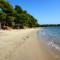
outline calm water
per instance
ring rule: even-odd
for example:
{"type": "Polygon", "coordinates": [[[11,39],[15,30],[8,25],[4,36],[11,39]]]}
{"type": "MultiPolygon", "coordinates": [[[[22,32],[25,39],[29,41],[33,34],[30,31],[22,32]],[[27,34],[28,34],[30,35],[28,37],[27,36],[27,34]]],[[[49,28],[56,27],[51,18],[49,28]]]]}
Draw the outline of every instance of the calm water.
{"type": "Polygon", "coordinates": [[[46,42],[46,43],[49,47],[53,48],[57,51],[60,52],[60,27],[56,27],[52,28],[51,27],[49,28],[42,28],[40,32],[39,30],[39,37],[46,42]]]}

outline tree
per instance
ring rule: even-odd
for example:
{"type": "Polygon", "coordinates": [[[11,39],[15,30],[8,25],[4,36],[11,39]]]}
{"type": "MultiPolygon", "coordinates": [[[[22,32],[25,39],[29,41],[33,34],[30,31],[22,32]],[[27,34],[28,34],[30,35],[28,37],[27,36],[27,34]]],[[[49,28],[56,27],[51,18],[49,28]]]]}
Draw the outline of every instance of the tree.
{"type": "Polygon", "coordinates": [[[20,7],[22,6],[16,5],[14,9],[13,7],[10,3],[5,0],[0,0],[0,24],[2,27],[3,29],[5,25],[6,26],[13,28],[21,28],[28,27],[29,28],[38,26],[38,24],[37,19],[36,19],[25,10],[24,10],[20,7]]]}
{"type": "Polygon", "coordinates": [[[7,16],[6,18],[6,22],[7,26],[12,27],[13,28],[15,24],[14,19],[16,18],[12,16],[7,16]]]}
{"type": "Polygon", "coordinates": [[[23,10],[22,9],[20,6],[16,5],[15,7],[15,11],[16,10],[18,14],[22,13],[23,10]]]}
{"type": "Polygon", "coordinates": [[[4,11],[2,12],[9,14],[7,15],[11,15],[12,12],[13,14],[13,10],[14,10],[12,5],[11,5],[7,2],[4,0],[0,0],[0,8],[4,11]]]}

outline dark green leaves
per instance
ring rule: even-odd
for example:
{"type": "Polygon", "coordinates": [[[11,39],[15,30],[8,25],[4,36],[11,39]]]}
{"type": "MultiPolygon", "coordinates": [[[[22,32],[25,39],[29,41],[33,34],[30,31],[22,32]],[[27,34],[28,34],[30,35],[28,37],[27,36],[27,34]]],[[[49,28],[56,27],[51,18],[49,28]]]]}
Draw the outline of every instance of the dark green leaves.
{"type": "Polygon", "coordinates": [[[14,9],[13,7],[10,3],[5,0],[0,0],[0,22],[4,28],[4,26],[8,26],[14,28],[19,28],[30,27],[34,27],[38,26],[37,20],[31,15],[28,13],[26,13],[28,12],[24,10],[18,5],[16,5],[14,9]]]}

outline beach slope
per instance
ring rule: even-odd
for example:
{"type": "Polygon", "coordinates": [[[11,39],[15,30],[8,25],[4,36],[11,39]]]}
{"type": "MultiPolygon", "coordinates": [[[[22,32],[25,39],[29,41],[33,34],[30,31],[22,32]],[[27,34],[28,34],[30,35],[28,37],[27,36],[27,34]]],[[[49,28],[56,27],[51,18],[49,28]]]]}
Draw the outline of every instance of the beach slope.
{"type": "Polygon", "coordinates": [[[41,43],[43,42],[39,42],[39,40],[37,38],[37,31],[40,29],[26,29],[22,30],[18,30],[4,31],[0,31],[0,60],[56,60],[55,56],[48,51],[46,47],[41,43]]]}

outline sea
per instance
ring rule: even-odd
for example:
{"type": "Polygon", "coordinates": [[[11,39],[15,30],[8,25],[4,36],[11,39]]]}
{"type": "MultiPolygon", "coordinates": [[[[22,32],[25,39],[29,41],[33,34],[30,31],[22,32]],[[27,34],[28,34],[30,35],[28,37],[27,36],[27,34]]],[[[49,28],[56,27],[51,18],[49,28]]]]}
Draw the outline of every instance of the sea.
{"type": "Polygon", "coordinates": [[[60,27],[43,27],[43,29],[42,27],[38,33],[39,38],[43,41],[44,41],[44,42],[47,46],[48,47],[52,49],[52,50],[56,52],[56,54],[60,56],[60,27]]]}

